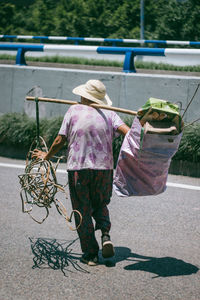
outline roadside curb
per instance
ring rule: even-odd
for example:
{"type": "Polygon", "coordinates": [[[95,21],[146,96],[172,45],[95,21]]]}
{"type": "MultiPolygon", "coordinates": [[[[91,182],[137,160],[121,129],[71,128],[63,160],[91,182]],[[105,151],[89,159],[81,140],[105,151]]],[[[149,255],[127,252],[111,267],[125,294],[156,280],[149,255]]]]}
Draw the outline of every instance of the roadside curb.
{"type": "Polygon", "coordinates": [[[185,176],[194,177],[200,178],[200,163],[191,162],[187,161],[184,161],[172,160],[169,170],[169,174],[177,175],[181,175],[185,176]]]}

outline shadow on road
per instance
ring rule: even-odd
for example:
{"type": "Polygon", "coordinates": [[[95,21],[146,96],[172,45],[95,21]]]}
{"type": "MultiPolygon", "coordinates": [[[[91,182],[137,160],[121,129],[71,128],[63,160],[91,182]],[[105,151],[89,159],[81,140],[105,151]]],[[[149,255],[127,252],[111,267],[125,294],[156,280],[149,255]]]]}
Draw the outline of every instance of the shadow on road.
{"type": "MultiPolygon", "coordinates": [[[[125,247],[115,247],[115,255],[114,259],[109,260],[109,259],[104,262],[107,267],[114,267],[120,261],[134,262],[124,267],[125,270],[134,271],[138,270],[148,272],[157,275],[151,278],[177,276],[190,275],[198,272],[199,268],[196,266],[186,262],[182,260],[171,257],[163,257],[159,258],[140,255],[135,253],[132,253],[130,248],[125,247]]],[[[78,239],[70,241],[61,240],[44,238],[29,238],[31,245],[32,252],[34,256],[33,259],[34,264],[32,268],[48,269],[50,268],[54,270],[61,270],[66,277],[66,271],[73,272],[69,268],[70,264],[76,271],[87,273],[90,273],[81,267],[78,263],[80,260],[80,254],[73,252],[71,247],[78,239]]]]}
{"type": "Polygon", "coordinates": [[[134,262],[135,263],[125,266],[124,269],[127,270],[133,271],[138,270],[153,273],[157,275],[151,278],[163,277],[176,276],[190,275],[199,271],[199,268],[194,265],[187,263],[182,260],[171,257],[162,257],[160,258],[144,256],[136,254],[131,252],[131,249],[124,247],[117,247],[115,248],[116,254],[116,263],[125,260],[134,262]]]}
{"type": "Polygon", "coordinates": [[[78,263],[80,260],[80,254],[72,252],[70,248],[78,239],[78,238],[74,240],[70,241],[66,241],[54,239],[40,238],[29,238],[31,245],[31,249],[34,256],[33,259],[34,264],[32,268],[46,269],[50,268],[54,270],[61,270],[66,277],[66,271],[71,272],[73,271],[67,269],[70,265],[77,271],[86,273],[90,273],[83,269],[78,263]]]}

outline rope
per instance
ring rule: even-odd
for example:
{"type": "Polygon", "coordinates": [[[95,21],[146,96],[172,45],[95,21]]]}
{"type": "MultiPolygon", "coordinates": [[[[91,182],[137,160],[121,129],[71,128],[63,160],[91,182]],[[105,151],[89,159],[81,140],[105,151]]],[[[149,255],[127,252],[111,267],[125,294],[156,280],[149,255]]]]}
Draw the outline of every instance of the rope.
{"type": "MultiPolygon", "coordinates": [[[[61,201],[55,197],[58,191],[64,193],[66,199],[68,198],[64,186],[57,182],[56,174],[56,170],[59,163],[62,158],[60,156],[57,160],[56,167],[54,167],[52,162],[50,161],[40,159],[36,160],[31,158],[33,152],[32,150],[35,145],[38,141],[36,137],[31,146],[27,155],[25,173],[19,176],[18,175],[21,187],[20,195],[22,203],[22,211],[29,214],[32,219],[39,224],[41,224],[45,221],[49,214],[49,209],[53,203],[56,207],[57,211],[64,217],[68,225],[71,230],[77,230],[80,226],[82,221],[82,217],[79,211],[73,209],[69,217],[67,211],[65,207],[61,201]],[[46,216],[40,220],[39,220],[32,215],[33,207],[37,206],[46,210],[46,216]],[[73,227],[68,224],[72,222],[72,216],[79,216],[79,223],[77,227],[73,227]]],[[[43,138],[39,136],[39,144],[42,150],[48,151],[46,144],[43,138]],[[43,146],[42,148],[41,143],[43,146]]]]}
{"type": "Polygon", "coordinates": [[[195,91],[187,106],[182,116],[182,120],[184,116],[192,102],[200,86],[200,82],[197,86],[195,91]]]}
{"type": "Polygon", "coordinates": [[[197,119],[188,124],[184,126],[184,129],[187,127],[192,125],[196,122],[200,120],[200,118],[197,119]]]}

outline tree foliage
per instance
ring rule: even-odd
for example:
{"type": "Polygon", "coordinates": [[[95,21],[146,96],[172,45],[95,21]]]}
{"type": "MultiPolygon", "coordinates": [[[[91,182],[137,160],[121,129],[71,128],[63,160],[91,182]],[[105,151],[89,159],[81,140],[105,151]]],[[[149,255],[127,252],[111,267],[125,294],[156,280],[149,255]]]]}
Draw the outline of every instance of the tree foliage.
{"type": "MultiPolygon", "coordinates": [[[[140,38],[140,0],[65,0],[2,0],[0,8],[0,30],[1,34],[18,34],[39,35],[56,35],[61,36],[84,37],[136,38],[140,38]]],[[[200,0],[145,0],[145,39],[158,39],[187,40],[200,40],[200,0]]]]}

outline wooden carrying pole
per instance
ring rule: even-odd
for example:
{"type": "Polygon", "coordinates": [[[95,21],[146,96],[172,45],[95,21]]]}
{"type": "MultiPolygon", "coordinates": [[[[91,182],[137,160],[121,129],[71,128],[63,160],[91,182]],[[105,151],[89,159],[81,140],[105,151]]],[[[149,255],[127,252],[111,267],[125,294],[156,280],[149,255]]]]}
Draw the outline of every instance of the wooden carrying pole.
{"type": "MultiPolygon", "coordinates": [[[[64,104],[72,105],[76,104],[80,104],[81,103],[70,100],[55,99],[51,98],[35,97],[28,96],[27,95],[26,100],[31,101],[35,101],[36,98],[38,101],[45,102],[59,103],[64,104]]],[[[105,105],[101,105],[93,103],[89,106],[91,106],[95,108],[100,108],[115,111],[123,113],[132,115],[136,115],[137,113],[138,112],[126,109],[114,107],[105,105]]]]}

